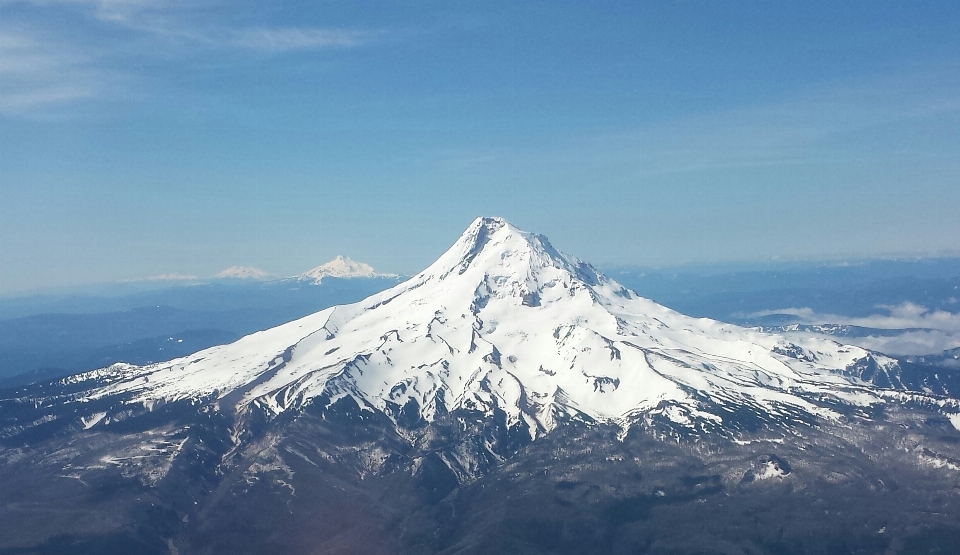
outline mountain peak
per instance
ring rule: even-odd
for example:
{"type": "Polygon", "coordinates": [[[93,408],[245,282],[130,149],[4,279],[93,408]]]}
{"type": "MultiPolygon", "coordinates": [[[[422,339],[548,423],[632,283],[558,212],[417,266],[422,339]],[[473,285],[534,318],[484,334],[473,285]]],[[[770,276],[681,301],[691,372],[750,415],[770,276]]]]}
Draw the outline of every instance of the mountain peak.
{"type": "Polygon", "coordinates": [[[260,269],[254,267],[238,266],[232,266],[214,275],[215,278],[230,279],[255,279],[260,280],[268,278],[270,275],[269,273],[260,269]]]}
{"type": "Polygon", "coordinates": [[[302,281],[313,281],[316,283],[320,282],[324,277],[347,278],[368,277],[376,277],[382,275],[376,273],[373,267],[367,264],[355,261],[342,255],[337,255],[334,259],[295,277],[302,281]]]}
{"type": "Polygon", "coordinates": [[[548,277],[544,273],[550,274],[557,270],[571,275],[574,280],[593,285],[610,281],[597,270],[576,258],[562,253],[553,247],[545,236],[524,231],[500,217],[481,217],[474,220],[455,243],[433,264],[416,277],[421,279],[430,278],[447,279],[451,276],[472,273],[487,282],[502,283],[519,280],[528,284],[524,289],[537,288],[543,283],[555,281],[556,276],[548,277]]]}
{"type": "Polygon", "coordinates": [[[497,231],[504,227],[510,227],[514,229],[518,229],[502,217],[486,217],[482,216],[475,219],[471,224],[467,231],[483,228],[488,232],[492,233],[497,231]]]}

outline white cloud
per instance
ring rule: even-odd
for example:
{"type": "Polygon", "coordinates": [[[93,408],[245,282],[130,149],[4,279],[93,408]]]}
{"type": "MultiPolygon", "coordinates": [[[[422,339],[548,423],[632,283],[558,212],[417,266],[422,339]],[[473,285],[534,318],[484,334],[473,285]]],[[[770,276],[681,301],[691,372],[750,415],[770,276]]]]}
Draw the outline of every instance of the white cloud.
{"type": "Polygon", "coordinates": [[[97,97],[113,78],[111,74],[95,67],[91,58],[63,45],[33,37],[23,32],[12,31],[0,27],[0,115],[20,115],[44,108],[97,97]]]}
{"type": "Polygon", "coordinates": [[[210,16],[209,10],[218,8],[207,1],[186,3],[178,0],[0,0],[0,6],[15,4],[28,4],[41,8],[56,6],[77,6],[99,20],[148,34],[192,40],[197,45],[232,47],[280,52],[296,50],[314,50],[357,47],[370,43],[384,32],[367,30],[319,27],[241,27],[209,23],[218,19],[210,16]],[[201,13],[206,17],[200,18],[193,12],[201,13]]]}
{"type": "Polygon", "coordinates": [[[646,177],[664,175],[784,166],[827,165],[851,160],[849,150],[838,150],[832,155],[831,141],[849,141],[851,135],[893,124],[932,118],[955,117],[960,111],[960,103],[955,92],[958,82],[953,62],[942,66],[892,72],[884,75],[845,80],[800,88],[763,103],[743,105],[715,112],[692,113],[680,118],[652,122],[639,129],[588,137],[576,147],[582,152],[594,153],[598,160],[635,160],[639,162],[637,174],[646,177]]]}
{"type": "Polygon", "coordinates": [[[0,0],[0,6],[19,4],[27,4],[41,8],[47,8],[57,6],[71,6],[88,10],[98,19],[105,21],[126,21],[148,10],[168,10],[183,6],[180,2],[172,0],[0,0]]]}
{"type": "Polygon", "coordinates": [[[109,21],[123,21],[147,9],[154,9],[173,6],[174,2],[164,2],[156,0],[65,0],[69,3],[80,4],[87,4],[93,6],[97,17],[102,20],[109,21]]]}
{"type": "Polygon", "coordinates": [[[849,325],[875,329],[894,330],[915,329],[892,335],[839,336],[809,332],[788,332],[787,336],[808,337],[820,337],[892,355],[914,355],[937,354],[945,350],[960,347],[960,314],[937,310],[932,311],[924,306],[908,302],[897,305],[878,305],[877,308],[884,310],[888,314],[876,314],[864,317],[854,317],[835,314],[818,313],[807,307],[759,311],[748,316],[760,317],[776,314],[790,314],[796,316],[801,323],[810,325],[827,324],[849,325]]]}
{"type": "Polygon", "coordinates": [[[237,30],[231,33],[232,37],[227,42],[233,45],[246,48],[274,52],[281,52],[299,50],[347,48],[365,45],[376,39],[380,33],[371,31],[329,28],[273,28],[264,27],[237,30]]]}
{"type": "Polygon", "coordinates": [[[874,336],[850,338],[844,337],[841,342],[850,343],[872,350],[895,355],[913,355],[938,354],[945,350],[960,347],[960,338],[957,334],[936,330],[931,331],[907,332],[894,336],[885,337],[881,336],[874,336]]]}
{"type": "Polygon", "coordinates": [[[353,48],[369,44],[384,36],[384,31],[317,27],[250,27],[229,25],[216,15],[221,7],[203,2],[187,4],[177,0],[0,0],[0,9],[20,5],[31,6],[30,16],[4,17],[0,33],[0,115],[47,114],[59,107],[81,101],[115,96],[121,83],[130,79],[144,59],[161,58],[168,60],[194,57],[199,53],[227,56],[248,56],[252,53],[279,54],[297,51],[318,51],[353,48]],[[77,33],[54,33],[55,25],[48,25],[52,17],[74,19],[78,30],[83,28],[84,16],[96,31],[80,41],[77,33]],[[124,31],[120,33],[103,33],[104,26],[124,31]],[[78,13],[62,14],[64,7],[78,13]]]}
{"type": "Polygon", "coordinates": [[[960,333],[940,330],[910,331],[890,336],[866,336],[862,337],[850,336],[839,337],[828,334],[820,334],[809,332],[788,332],[783,335],[790,337],[818,337],[845,344],[849,344],[890,355],[923,355],[938,354],[945,350],[960,347],[960,333]]]}
{"type": "Polygon", "coordinates": [[[897,305],[880,305],[876,307],[885,310],[889,314],[876,314],[863,317],[856,317],[833,314],[818,313],[808,307],[798,308],[785,308],[755,312],[748,317],[761,317],[776,314],[788,314],[797,316],[800,322],[804,324],[837,324],[882,329],[926,328],[951,331],[960,331],[960,313],[952,313],[940,310],[931,310],[924,306],[908,302],[897,305]]]}

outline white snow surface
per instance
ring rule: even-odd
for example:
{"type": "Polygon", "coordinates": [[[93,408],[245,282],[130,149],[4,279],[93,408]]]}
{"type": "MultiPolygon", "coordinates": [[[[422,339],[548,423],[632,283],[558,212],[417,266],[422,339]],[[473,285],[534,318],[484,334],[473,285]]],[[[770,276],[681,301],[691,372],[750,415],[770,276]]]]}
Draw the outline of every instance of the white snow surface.
{"type": "Polygon", "coordinates": [[[303,281],[312,281],[316,283],[320,283],[324,277],[346,278],[369,277],[377,277],[382,275],[375,272],[372,266],[361,262],[357,262],[347,257],[339,255],[336,258],[295,277],[295,279],[303,281]]]}
{"type": "Polygon", "coordinates": [[[758,480],[768,480],[767,479],[783,477],[787,474],[778,464],[772,461],[767,461],[762,467],[759,472],[755,472],[755,479],[758,480]]]}
{"type": "MultiPolygon", "coordinates": [[[[179,399],[215,399],[221,410],[243,411],[256,406],[274,414],[299,407],[325,394],[331,403],[349,394],[363,407],[392,411],[414,399],[424,419],[432,420],[440,409],[503,410],[511,424],[524,421],[534,437],[553,429],[563,415],[581,415],[626,426],[643,414],[658,414],[684,426],[696,419],[721,424],[725,415],[695,397],[726,405],[747,406],[787,418],[800,412],[833,419],[838,415],[803,399],[801,393],[825,396],[858,406],[883,401],[881,391],[844,372],[846,366],[870,354],[866,350],[818,338],[790,339],[707,319],[690,318],[635,294],[583,262],[555,250],[544,237],[524,232],[500,218],[478,218],[449,250],[425,270],[401,284],[354,304],[338,306],[180,359],[143,367],[118,365],[90,373],[104,380],[92,398],[121,393],[148,406],[179,399]]],[[[894,361],[874,355],[881,366],[894,361]]]]}
{"type": "Polygon", "coordinates": [[[254,267],[240,266],[232,266],[214,275],[215,278],[234,279],[253,279],[260,280],[269,278],[270,274],[263,270],[254,267]]]}
{"type": "Polygon", "coordinates": [[[960,414],[947,414],[947,417],[953,426],[960,432],[960,414]]]}

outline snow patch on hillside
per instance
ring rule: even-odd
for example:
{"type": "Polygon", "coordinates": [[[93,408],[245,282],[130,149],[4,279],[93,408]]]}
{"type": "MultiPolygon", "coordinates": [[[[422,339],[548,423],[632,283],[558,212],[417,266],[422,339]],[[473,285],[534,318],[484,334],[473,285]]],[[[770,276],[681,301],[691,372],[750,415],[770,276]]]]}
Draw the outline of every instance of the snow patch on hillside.
{"type": "Polygon", "coordinates": [[[953,426],[960,432],[960,414],[947,414],[946,416],[950,421],[953,426]]]}

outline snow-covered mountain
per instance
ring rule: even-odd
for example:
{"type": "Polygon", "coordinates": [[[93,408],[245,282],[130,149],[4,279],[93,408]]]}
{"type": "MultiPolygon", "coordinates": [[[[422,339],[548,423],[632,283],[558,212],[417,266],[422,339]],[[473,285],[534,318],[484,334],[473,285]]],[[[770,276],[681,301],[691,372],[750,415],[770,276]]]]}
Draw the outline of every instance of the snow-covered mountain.
{"type": "MultiPolygon", "coordinates": [[[[255,408],[273,417],[321,399],[329,405],[349,395],[359,406],[385,413],[394,419],[413,414],[429,423],[439,414],[459,409],[506,413],[509,426],[519,426],[535,437],[553,430],[560,420],[574,418],[616,423],[625,430],[640,419],[661,418],[690,429],[736,431],[747,417],[770,422],[840,418],[839,406],[860,410],[900,399],[897,361],[858,348],[820,339],[786,341],[783,337],[705,319],[693,319],[641,298],[577,259],[560,253],[542,236],[527,233],[498,218],[480,218],[435,263],[407,281],[358,303],[330,308],[305,318],[170,362],[144,367],[118,365],[75,378],[80,381],[95,377],[103,385],[82,395],[89,399],[119,395],[146,406],[186,399],[215,401],[220,410],[242,413],[255,408]]],[[[937,401],[951,411],[958,412],[955,402],[937,401]]],[[[344,259],[338,267],[356,268],[344,259]]]]}
{"type": "Polygon", "coordinates": [[[223,279],[245,279],[264,280],[270,278],[271,274],[263,270],[254,267],[244,266],[232,266],[214,275],[214,278],[223,279]]]}
{"type": "Polygon", "coordinates": [[[332,260],[294,277],[294,279],[301,281],[307,281],[319,284],[324,277],[345,278],[388,277],[394,277],[393,275],[387,274],[382,274],[375,272],[372,266],[361,262],[357,262],[347,257],[339,255],[332,260]]]}
{"type": "Polygon", "coordinates": [[[587,264],[554,249],[544,237],[521,231],[500,218],[480,218],[432,266],[389,290],[172,361],[144,366],[122,364],[0,393],[0,547],[0,551],[32,553],[551,553],[798,553],[905,553],[902,546],[920,546],[916,552],[954,552],[960,533],[960,417],[955,378],[947,367],[905,369],[888,357],[821,338],[796,338],[685,316],[634,294],[587,264]]]}

